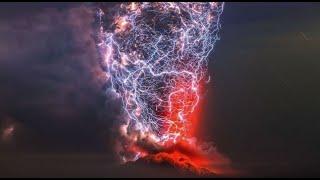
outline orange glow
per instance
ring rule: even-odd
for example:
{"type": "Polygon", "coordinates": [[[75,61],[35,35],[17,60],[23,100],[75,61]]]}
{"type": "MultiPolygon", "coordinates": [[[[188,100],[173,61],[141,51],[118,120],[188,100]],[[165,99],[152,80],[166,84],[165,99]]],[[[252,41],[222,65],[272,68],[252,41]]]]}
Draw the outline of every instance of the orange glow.
{"type": "Polygon", "coordinates": [[[214,174],[214,172],[209,169],[199,166],[198,163],[197,163],[189,157],[177,151],[175,151],[171,153],[163,152],[161,152],[157,154],[148,156],[146,159],[148,159],[154,162],[158,163],[167,162],[175,166],[176,167],[186,170],[199,174],[206,175],[208,175],[212,173],[214,174]]]}
{"type": "Polygon", "coordinates": [[[130,6],[130,10],[133,11],[135,11],[137,8],[137,4],[134,2],[132,2],[130,6]]]}
{"type": "Polygon", "coordinates": [[[130,24],[126,16],[122,17],[119,17],[115,20],[116,28],[115,32],[118,33],[123,32],[129,29],[130,25],[130,24]]]}
{"type": "Polygon", "coordinates": [[[164,163],[166,162],[174,166],[194,173],[200,175],[214,175],[231,174],[233,170],[229,166],[230,161],[219,153],[215,151],[201,147],[201,144],[192,143],[185,141],[181,141],[175,145],[160,152],[146,156],[145,159],[156,163],[164,163]]]}

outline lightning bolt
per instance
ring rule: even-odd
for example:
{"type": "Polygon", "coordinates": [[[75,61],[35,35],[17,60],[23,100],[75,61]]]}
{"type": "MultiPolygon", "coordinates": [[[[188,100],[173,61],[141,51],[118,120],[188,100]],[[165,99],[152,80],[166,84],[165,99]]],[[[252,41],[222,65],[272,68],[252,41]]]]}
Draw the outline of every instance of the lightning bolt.
{"type": "Polygon", "coordinates": [[[105,29],[104,18],[106,13],[101,9],[97,12],[100,22],[99,47],[106,71],[107,79],[110,83],[110,89],[117,97],[121,98],[125,122],[120,125],[120,134],[127,140],[122,157],[123,162],[134,161],[151,153],[143,145],[150,144],[159,151],[170,148],[184,141],[192,144],[193,135],[191,131],[192,127],[192,116],[198,104],[201,95],[200,90],[200,85],[208,79],[207,74],[208,57],[219,38],[218,34],[220,27],[220,16],[223,11],[224,3],[208,2],[195,3],[187,2],[143,2],[122,3],[113,19],[112,25],[105,29]]]}

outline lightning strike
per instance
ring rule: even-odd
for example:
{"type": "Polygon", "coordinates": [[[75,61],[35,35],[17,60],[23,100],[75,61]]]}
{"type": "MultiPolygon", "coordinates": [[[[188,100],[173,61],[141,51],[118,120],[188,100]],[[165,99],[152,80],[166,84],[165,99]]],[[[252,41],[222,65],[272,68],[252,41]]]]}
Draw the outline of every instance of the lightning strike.
{"type": "MultiPolygon", "coordinates": [[[[177,166],[184,167],[187,163],[198,170],[205,167],[211,171],[218,172],[209,168],[210,164],[205,156],[207,151],[198,147],[194,140],[194,124],[197,117],[196,111],[201,95],[201,86],[208,81],[207,72],[208,57],[219,38],[218,34],[220,27],[220,16],[223,11],[224,3],[217,2],[199,2],[195,3],[187,2],[133,2],[131,3],[122,3],[119,7],[118,11],[113,20],[111,27],[106,28],[104,21],[105,14],[101,8],[98,13],[101,26],[98,45],[102,56],[111,90],[122,100],[122,105],[125,118],[119,129],[120,134],[123,138],[120,155],[124,162],[137,160],[141,158],[150,158],[156,161],[165,160],[171,162],[179,162],[177,166]],[[189,153],[183,152],[187,149],[189,153]],[[179,157],[183,158],[180,162],[179,157]]],[[[221,161],[226,162],[225,158],[219,157],[221,161]]]]}

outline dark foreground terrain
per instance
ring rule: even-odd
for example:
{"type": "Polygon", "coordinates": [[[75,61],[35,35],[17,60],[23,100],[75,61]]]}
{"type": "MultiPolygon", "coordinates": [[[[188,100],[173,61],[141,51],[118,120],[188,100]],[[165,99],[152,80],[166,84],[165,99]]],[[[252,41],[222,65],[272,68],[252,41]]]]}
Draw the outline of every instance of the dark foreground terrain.
{"type": "MultiPolygon", "coordinates": [[[[156,164],[148,163],[144,161],[140,161],[122,166],[117,165],[114,160],[106,155],[82,154],[66,154],[54,155],[50,154],[36,155],[16,155],[14,158],[9,155],[5,156],[2,153],[0,164],[0,177],[200,177],[195,174],[175,168],[173,166],[166,164],[156,164]]],[[[240,164],[234,163],[233,166],[243,172],[235,176],[244,177],[310,177],[314,176],[318,172],[312,172],[307,167],[316,165],[312,164],[297,164],[296,168],[292,168],[293,166],[287,163],[277,163],[272,162],[264,164],[262,163],[240,164]]],[[[218,176],[201,176],[204,177],[220,177],[218,176]]]]}

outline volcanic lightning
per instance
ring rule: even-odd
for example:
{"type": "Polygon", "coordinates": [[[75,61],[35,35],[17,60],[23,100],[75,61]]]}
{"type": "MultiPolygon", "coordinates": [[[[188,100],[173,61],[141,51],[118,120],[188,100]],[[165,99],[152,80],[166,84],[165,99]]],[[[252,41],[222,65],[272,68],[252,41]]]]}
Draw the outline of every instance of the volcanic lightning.
{"type": "Polygon", "coordinates": [[[135,161],[141,158],[150,159],[156,162],[166,161],[183,168],[187,165],[193,167],[197,172],[204,168],[211,172],[219,173],[217,169],[210,168],[212,163],[228,161],[211,146],[199,145],[194,139],[194,129],[197,117],[197,109],[201,95],[201,88],[208,80],[207,70],[208,58],[219,38],[218,34],[220,27],[220,17],[223,11],[224,3],[208,2],[142,2],[132,3],[120,3],[110,26],[106,25],[105,12],[101,7],[97,12],[100,24],[99,40],[98,45],[103,59],[103,63],[111,91],[121,100],[123,109],[123,118],[119,124],[119,131],[121,138],[118,149],[122,162],[135,161]]]}

